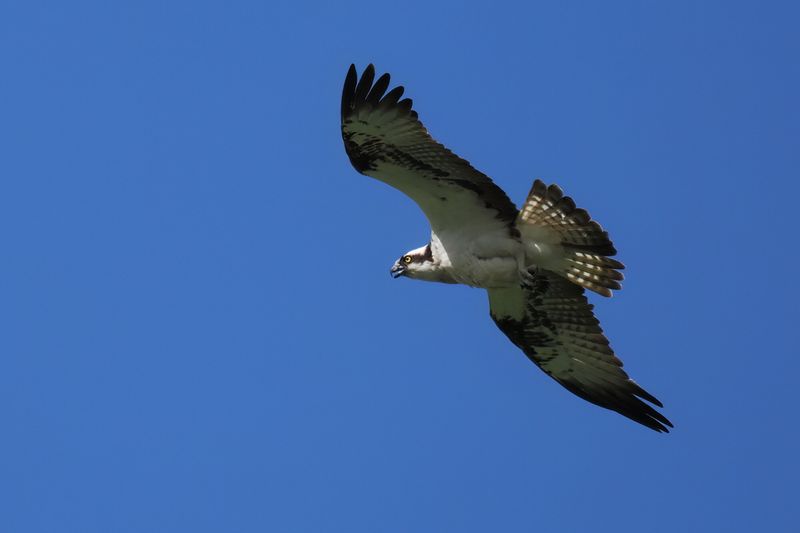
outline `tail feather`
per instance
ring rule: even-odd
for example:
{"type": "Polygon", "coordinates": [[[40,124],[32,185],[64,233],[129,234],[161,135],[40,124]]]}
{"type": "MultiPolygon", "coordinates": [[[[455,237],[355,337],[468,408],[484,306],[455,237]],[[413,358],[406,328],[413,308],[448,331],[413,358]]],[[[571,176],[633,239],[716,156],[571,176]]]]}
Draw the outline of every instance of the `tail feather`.
{"type": "Polygon", "coordinates": [[[548,186],[538,179],[534,183],[519,216],[519,223],[547,226],[558,232],[562,237],[562,242],[591,253],[607,256],[615,255],[616,251],[608,235],[596,221],[592,220],[587,211],[581,208],[577,208],[571,197],[564,195],[560,187],[554,184],[548,186]]]}
{"type": "Polygon", "coordinates": [[[587,211],[576,206],[574,201],[555,184],[545,185],[543,181],[536,179],[518,218],[518,223],[550,228],[559,236],[565,255],[558,266],[558,272],[574,283],[607,297],[612,295],[611,291],[621,289],[620,281],[625,277],[619,270],[625,269],[622,262],[609,258],[617,253],[608,235],[596,221],[592,220],[587,211]]]}

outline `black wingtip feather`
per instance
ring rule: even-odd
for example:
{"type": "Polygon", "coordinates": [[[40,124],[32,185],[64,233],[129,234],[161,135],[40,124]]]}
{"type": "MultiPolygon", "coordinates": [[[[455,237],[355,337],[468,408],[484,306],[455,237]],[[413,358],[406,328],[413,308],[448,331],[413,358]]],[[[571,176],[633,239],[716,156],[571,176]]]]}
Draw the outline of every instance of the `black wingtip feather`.
{"type": "Polygon", "coordinates": [[[649,393],[631,379],[631,383],[634,388],[634,393],[638,396],[659,407],[659,408],[663,408],[663,404],[655,397],[649,393]]]}
{"type": "Polygon", "coordinates": [[[394,88],[388,92],[380,102],[380,105],[388,107],[392,106],[398,103],[404,92],[404,88],[402,85],[394,88]]]}
{"type": "Polygon", "coordinates": [[[342,121],[352,112],[353,106],[353,99],[358,79],[357,72],[355,65],[351,64],[348,70],[345,80],[342,93],[341,114],[342,121]]]}
{"type": "Polygon", "coordinates": [[[374,107],[389,108],[393,107],[402,113],[410,113],[414,119],[417,115],[412,110],[412,100],[408,98],[401,100],[404,90],[404,86],[397,86],[388,91],[391,81],[390,74],[384,73],[375,81],[375,68],[373,64],[369,64],[359,77],[355,64],[350,64],[342,91],[341,118],[343,122],[350,116],[366,105],[374,107]]]}
{"type": "Polygon", "coordinates": [[[624,416],[642,424],[657,431],[668,433],[667,427],[674,428],[673,424],[663,415],[637,397],[633,396],[621,399],[617,402],[613,402],[608,406],[603,406],[613,409],[624,416]]]}
{"type": "Polygon", "coordinates": [[[635,422],[658,432],[669,433],[669,429],[675,426],[663,415],[635,396],[630,394],[617,395],[609,392],[600,396],[590,393],[576,384],[557,379],[565,388],[577,396],[591,403],[616,412],[635,422]]]}
{"type": "Polygon", "coordinates": [[[370,63],[364,70],[355,90],[354,101],[357,104],[365,100],[368,93],[373,84],[375,73],[375,67],[370,63]]]}
{"type": "Polygon", "coordinates": [[[407,112],[411,110],[413,105],[413,100],[409,98],[405,98],[407,99],[400,100],[397,105],[398,108],[402,110],[407,112]]]}
{"type": "Polygon", "coordinates": [[[386,72],[374,84],[366,97],[366,102],[374,106],[378,105],[381,98],[389,86],[390,80],[390,75],[386,72]]]}

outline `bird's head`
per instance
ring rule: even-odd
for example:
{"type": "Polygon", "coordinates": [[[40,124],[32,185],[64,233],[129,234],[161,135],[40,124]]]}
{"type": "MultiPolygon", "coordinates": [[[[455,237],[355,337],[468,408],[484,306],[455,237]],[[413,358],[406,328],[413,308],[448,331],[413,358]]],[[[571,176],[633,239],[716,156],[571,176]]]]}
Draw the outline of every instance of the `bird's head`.
{"type": "Polygon", "coordinates": [[[434,260],[430,245],[429,244],[407,252],[403,255],[395,262],[390,271],[392,277],[397,278],[403,276],[414,279],[418,279],[430,281],[442,281],[442,270],[438,262],[434,260]]]}

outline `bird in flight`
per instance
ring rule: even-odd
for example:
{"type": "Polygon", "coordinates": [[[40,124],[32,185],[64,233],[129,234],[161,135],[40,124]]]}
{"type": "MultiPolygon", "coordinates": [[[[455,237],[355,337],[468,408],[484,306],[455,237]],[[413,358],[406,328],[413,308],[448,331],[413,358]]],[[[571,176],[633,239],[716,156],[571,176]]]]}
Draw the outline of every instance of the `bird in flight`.
{"type": "Polygon", "coordinates": [[[490,316],[503,333],[548,375],[580,398],[619,413],[658,432],[667,432],[673,424],[651,405],[663,407],[660,401],[629,378],[609,344],[584,293],[586,289],[607,297],[621,288],[623,263],[611,258],[617,253],[606,231],[556,185],[536,180],[520,210],[491,179],[432,138],[412,108],[412,99],[402,99],[404,87],[390,88],[390,77],[387,72],[375,80],[375,69],[370,63],[359,78],[355,66],[351,64],[344,83],[341,106],[341,127],[345,150],[355,170],[402,191],[419,205],[432,227],[429,243],[403,254],[391,267],[391,276],[484,288],[488,293],[490,316]]]}

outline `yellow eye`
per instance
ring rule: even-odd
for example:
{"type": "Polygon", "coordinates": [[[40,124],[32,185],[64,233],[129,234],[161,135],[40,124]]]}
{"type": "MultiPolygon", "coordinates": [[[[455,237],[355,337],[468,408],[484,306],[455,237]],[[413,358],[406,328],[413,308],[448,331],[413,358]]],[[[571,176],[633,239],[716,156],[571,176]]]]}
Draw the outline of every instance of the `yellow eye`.
{"type": "Polygon", "coordinates": [[[408,255],[407,255],[402,258],[403,263],[408,264],[412,262],[412,257],[408,255]]]}

